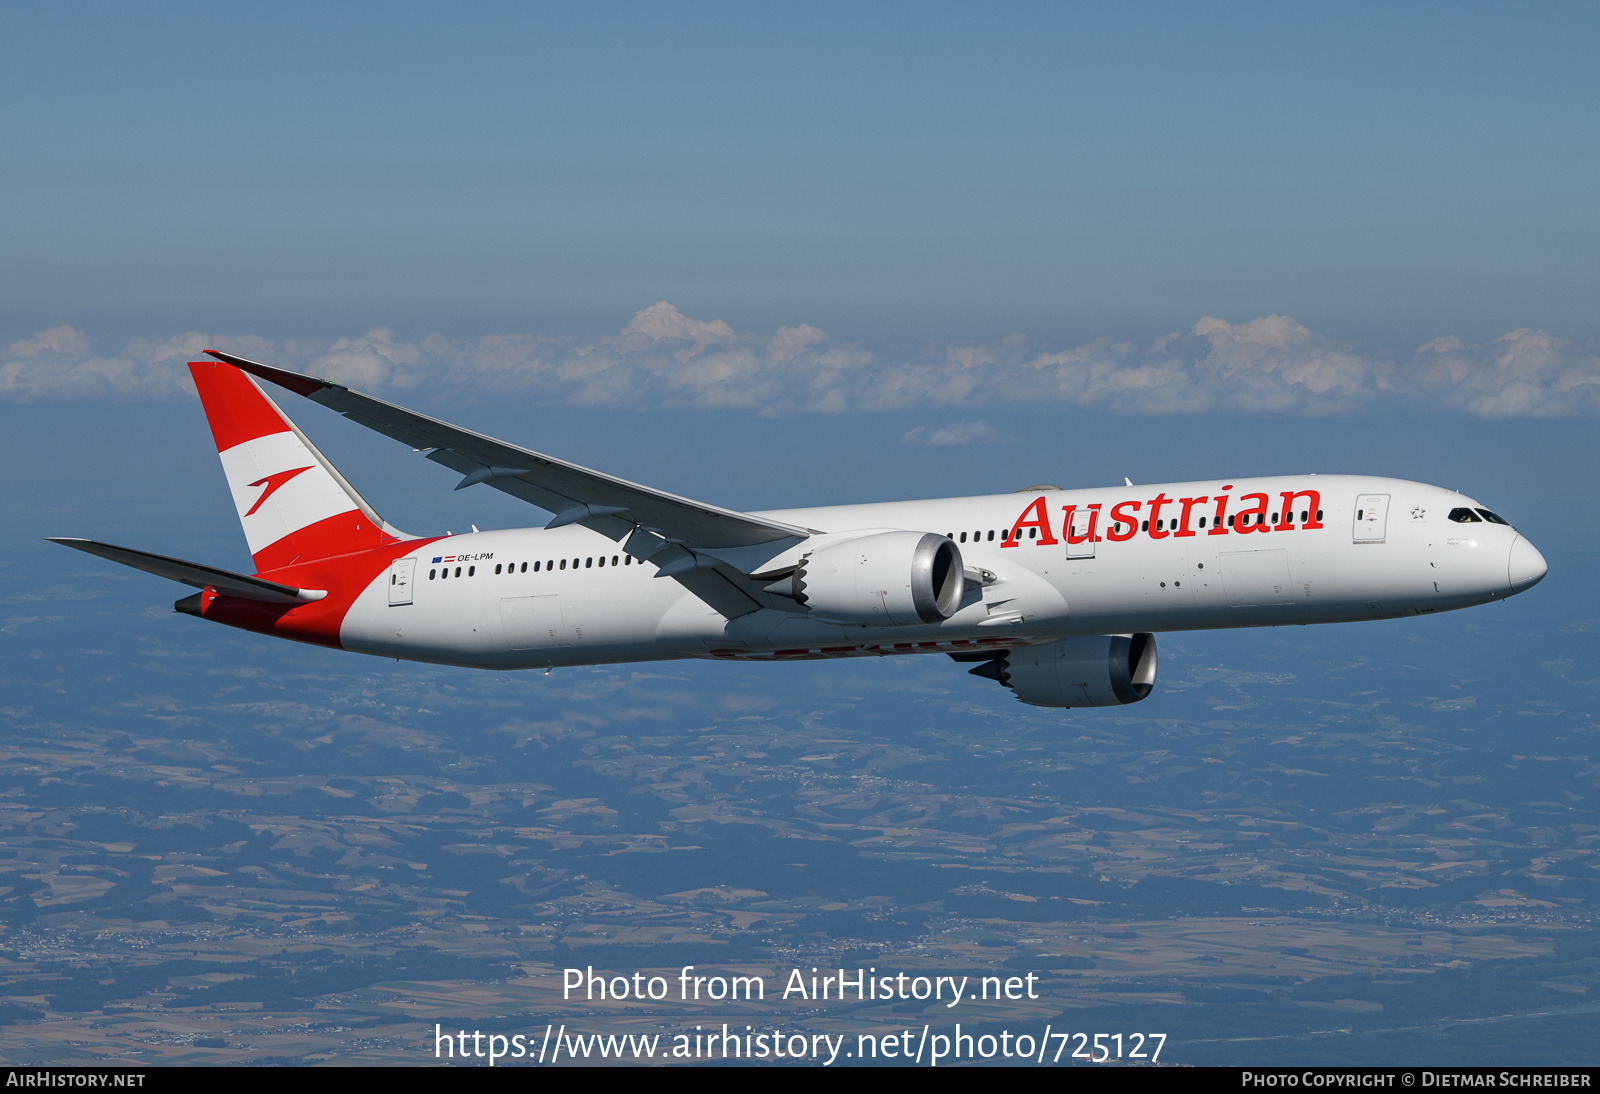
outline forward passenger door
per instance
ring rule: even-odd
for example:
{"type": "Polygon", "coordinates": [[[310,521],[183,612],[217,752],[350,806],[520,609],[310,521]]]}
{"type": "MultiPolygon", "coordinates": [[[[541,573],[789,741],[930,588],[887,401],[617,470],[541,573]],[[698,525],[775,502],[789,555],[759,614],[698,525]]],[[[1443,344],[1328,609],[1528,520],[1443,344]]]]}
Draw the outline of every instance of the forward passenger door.
{"type": "Polygon", "coordinates": [[[1386,524],[1390,498],[1389,494],[1365,494],[1358,496],[1356,502],[1353,538],[1354,542],[1383,542],[1386,537],[1386,524]]]}

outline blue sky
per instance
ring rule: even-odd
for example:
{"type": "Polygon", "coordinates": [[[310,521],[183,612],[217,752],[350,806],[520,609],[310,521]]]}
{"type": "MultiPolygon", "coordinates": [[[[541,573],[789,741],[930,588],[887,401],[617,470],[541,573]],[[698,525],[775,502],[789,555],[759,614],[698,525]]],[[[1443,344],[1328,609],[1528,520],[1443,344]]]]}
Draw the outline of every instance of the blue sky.
{"type": "MultiPolygon", "coordinates": [[[[1595,459],[1588,420],[1600,414],[1597,278],[1596,8],[1581,5],[1221,6],[658,5],[282,6],[271,9],[14,4],[0,11],[0,403],[25,450],[79,422],[99,439],[56,467],[53,490],[81,491],[112,449],[137,450],[141,420],[41,412],[47,403],[131,404],[204,438],[182,363],[210,344],[332,377],[559,454],[723,503],[755,507],[1117,481],[1305,469],[1402,474],[1474,491],[1542,534],[1549,519],[1580,541],[1592,504],[1517,506],[1529,480],[1595,459]],[[784,467],[828,468],[815,476],[728,461],[728,451],[780,445],[784,467]]],[[[416,509],[412,525],[525,521],[478,498],[439,499],[431,479],[381,442],[349,450],[367,490],[416,509]]],[[[214,465],[200,443],[194,473],[215,488],[214,465]]],[[[151,460],[139,475],[175,474],[173,461],[151,460]]]]}
{"type": "Polygon", "coordinates": [[[1587,347],[1596,336],[1597,245],[1596,10],[1592,5],[845,5],[283,6],[10,4],[0,14],[0,345],[64,324],[85,333],[100,353],[189,331],[319,344],[387,327],[402,341],[511,333],[588,339],[613,334],[656,300],[747,333],[808,324],[887,359],[1019,333],[1057,351],[1102,338],[1149,342],[1212,315],[1235,324],[1287,314],[1318,336],[1391,357],[1445,335],[1476,345],[1526,327],[1587,347]]]}

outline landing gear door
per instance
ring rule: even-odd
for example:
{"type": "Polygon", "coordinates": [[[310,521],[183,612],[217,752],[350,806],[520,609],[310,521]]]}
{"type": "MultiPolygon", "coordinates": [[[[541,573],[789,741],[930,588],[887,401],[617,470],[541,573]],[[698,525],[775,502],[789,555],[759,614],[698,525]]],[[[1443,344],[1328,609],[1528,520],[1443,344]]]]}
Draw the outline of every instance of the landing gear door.
{"type": "Polygon", "coordinates": [[[1358,496],[1356,503],[1353,537],[1355,542],[1381,542],[1385,540],[1387,513],[1390,501],[1390,494],[1367,494],[1358,496]]]}
{"type": "Polygon", "coordinates": [[[417,560],[413,557],[397,560],[392,565],[389,572],[388,603],[392,606],[408,605],[413,602],[412,585],[417,560]]]}

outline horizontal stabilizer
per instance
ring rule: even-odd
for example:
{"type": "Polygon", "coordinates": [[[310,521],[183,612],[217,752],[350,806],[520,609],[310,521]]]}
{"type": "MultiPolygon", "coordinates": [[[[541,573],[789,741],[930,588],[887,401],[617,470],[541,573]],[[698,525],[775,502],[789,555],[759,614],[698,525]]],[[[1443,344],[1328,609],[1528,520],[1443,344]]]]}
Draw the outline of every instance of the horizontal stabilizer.
{"type": "Polygon", "coordinates": [[[311,602],[323,599],[327,594],[322,590],[306,590],[201,564],[128,548],[105,544],[85,539],[65,537],[45,537],[50,541],[152,574],[199,588],[212,587],[220,593],[264,602],[289,604],[311,602]]]}

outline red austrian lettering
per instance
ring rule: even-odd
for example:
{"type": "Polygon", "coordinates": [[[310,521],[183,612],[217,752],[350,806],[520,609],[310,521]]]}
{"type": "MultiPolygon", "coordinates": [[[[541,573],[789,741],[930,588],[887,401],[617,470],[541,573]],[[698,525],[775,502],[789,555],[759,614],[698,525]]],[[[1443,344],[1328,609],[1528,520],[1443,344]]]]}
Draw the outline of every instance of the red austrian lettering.
{"type": "Polygon", "coordinates": [[[1238,513],[1234,530],[1241,533],[1267,532],[1268,528],[1265,522],[1269,504],[1268,494],[1260,493],[1248,493],[1240,496],[1241,500],[1258,499],[1258,504],[1251,508],[1238,513]]]}
{"type": "Polygon", "coordinates": [[[1044,496],[1040,496],[1026,508],[1011,529],[1009,534],[1002,544],[1002,548],[1017,546],[1022,528],[1033,528],[1038,530],[1036,545],[1052,545],[1060,543],[1052,534],[1044,496]]]}
{"type": "Polygon", "coordinates": [[[1110,512],[1111,524],[1106,534],[1106,540],[1119,542],[1131,539],[1138,529],[1139,519],[1131,513],[1143,507],[1140,501],[1126,501],[1115,504],[1110,512]]]}
{"type": "Polygon", "coordinates": [[[1150,537],[1154,539],[1167,538],[1171,533],[1161,527],[1162,521],[1160,515],[1162,508],[1171,500],[1163,492],[1150,501],[1148,533],[1150,537]]]}
{"type": "Polygon", "coordinates": [[[1175,534],[1179,538],[1195,536],[1196,532],[1190,527],[1191,513],[1194,507],[1209,500],[1209,497],[1199,497],[1178,499],[1182,507],[1178,529],[1175,534]]]}
{"type": "MultiPolygon", "coordinates": [[[[1301,525],[1305,529],[1318,529],[1324,527],[1318,516],[1321,511],[1320,492],[1313,490],[1281,491],[1284,513],[1289,515],[1286,519],[1293,521],[1292,514],[1295,508],[1295,500],[1302,497],[1308,499],[1308,506],[1306,510],[1306,516],[1301,525]]],[[[1290,530],[1287,526],[1284,530],[1290,530]]]]}
{"type": "Polygon", "coordinates": [[[1076,505],[1064,506],[1063,536],[1068,544],[1073,545],[1089,542],[1101,542],[1100,536],[1096,535],[1099,512],[1102,507],[1101,502],[1085,506],[1080,515],[1076,505]]]}
{"type": "MultiPolygon", "coordinates": [[[[1229,498],[1226,494],[1215,497],[1216,506],[1211,528],[1208,534],[1213,535],[1225,535],[1230,530],[1225,522],[1225,513],[1229,498]]],[[[1221,488],[1225,491],[1233,489],[1230,483],[1221,488]]]]}

